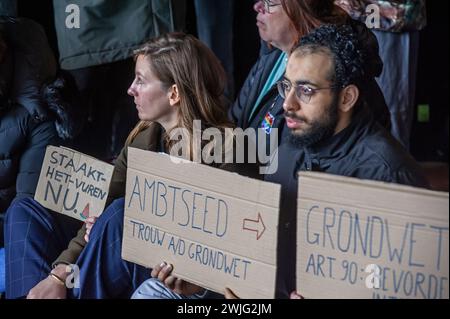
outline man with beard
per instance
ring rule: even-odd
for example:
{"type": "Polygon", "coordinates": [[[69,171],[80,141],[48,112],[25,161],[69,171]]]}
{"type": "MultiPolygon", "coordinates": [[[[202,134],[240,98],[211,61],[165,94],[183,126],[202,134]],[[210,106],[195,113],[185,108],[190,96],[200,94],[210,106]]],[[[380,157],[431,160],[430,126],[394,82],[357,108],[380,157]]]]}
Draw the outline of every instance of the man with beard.
{"type": "Polygon", "coordinates": [[[415,161],[391,135],[372,118],[366,102],[372,97],[364,95],[364,87],[370,72],[366,70],[367,66],[367,55],[351,29],[346,26],[327,25],[319,28],[302,39],[298,47],[294,49],[289,60],[284,78],[278,84],[279,93],[285,99],[284,104],[286,123],[291,135],[282,143],[274,160],[278,160],[278,170],[275,174],[266,176],[267,181],[282,184],[278,245],[277,297],[286,298],[295,288],[296,217],[297,175],[299,171],[315,171],[344,176],[402,184],[420,187],[428,187],[427,183],[415,161]]]}

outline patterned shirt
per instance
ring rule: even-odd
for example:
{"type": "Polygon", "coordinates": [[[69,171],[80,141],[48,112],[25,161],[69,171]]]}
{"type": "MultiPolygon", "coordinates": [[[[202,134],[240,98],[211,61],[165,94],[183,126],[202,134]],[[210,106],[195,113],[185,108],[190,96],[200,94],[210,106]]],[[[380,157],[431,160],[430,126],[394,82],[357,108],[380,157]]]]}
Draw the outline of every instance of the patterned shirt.
{"type": "Polygon", "coordinates": [[[373,0],[336,0],[334,2],[348,12],[353,19],[366,23],[368,27],[378,30],[394,32],[400,32],[421,30],[427,25],[425,0],[393,0],[389,1],[373,0]],[[377,10],[380,14],[378,25],[375,19],[377,10]],[[373,5],[377,6],[374,11],[373,5]]]}

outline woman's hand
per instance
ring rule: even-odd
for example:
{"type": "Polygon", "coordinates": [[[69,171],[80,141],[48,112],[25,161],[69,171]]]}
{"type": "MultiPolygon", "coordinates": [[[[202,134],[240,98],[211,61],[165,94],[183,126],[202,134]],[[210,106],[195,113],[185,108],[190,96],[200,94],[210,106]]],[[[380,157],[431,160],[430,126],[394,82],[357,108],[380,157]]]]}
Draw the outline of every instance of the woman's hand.
{"type": "MultiPolygon", "coordinates": [[[[59,280],[50,276],[40,282],[33,288],[29,292],[26,299],[66,299],[67,295],[67,291],[65,283],[58,281],[59,280]]],[[[67,276],[66,269],[66,265],[59,265],[51,272],[63,280],[65,280],[67,276]]]]}
{"type": "Polygon", "coordinates": [[[173,266],[165,263],[159,264],[161,265],[157,265],[152,269],[151,275],[153,278],[157,278],[168,288],[174,292],[181,295],[189,296],[200,293],[204,292],[204,288],[201,287],[183,280],[171,275],[173,270],[173,266]]]}
{"type": "Polygon", "coordinates": [[[91,230],[98,218],[96,217],[90,217],[85,220],[86,228],[86,233],[84,237],[85,241],[88,242],[89,242],[89,237],[91,230]]]}

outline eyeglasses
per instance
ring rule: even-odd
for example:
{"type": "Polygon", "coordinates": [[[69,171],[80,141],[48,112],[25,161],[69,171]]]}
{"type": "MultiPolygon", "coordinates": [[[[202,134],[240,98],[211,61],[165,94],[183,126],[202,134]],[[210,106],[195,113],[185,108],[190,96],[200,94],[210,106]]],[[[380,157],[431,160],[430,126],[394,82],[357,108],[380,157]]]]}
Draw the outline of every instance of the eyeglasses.
{"type": "Polygon", "coordinates": [[[264,10],[265,12],[270,14],[273,13],[271,9],[271,8],[282,5],[280,4],[282,3],[274,3],[270,0],[258,0],[254,1],[257,2],[262,1],[264,5],[264,10]]]}
{"type": "MultiPolygon", "coordinates": [[[[317,92],[317,91],[331,89],[335,89],[339,87],[334,86],[323,88],[312,88],[303,84],[301,84],[294,87],[296,96],[299,100],[305,103],[310,103],[311,99],[317,92]]],[[[277,82],[277,87],[280,95],[284,100],[286,97],[292,89],[293,87],[292,83],[286,80],[281,81],[277,82]]]]}

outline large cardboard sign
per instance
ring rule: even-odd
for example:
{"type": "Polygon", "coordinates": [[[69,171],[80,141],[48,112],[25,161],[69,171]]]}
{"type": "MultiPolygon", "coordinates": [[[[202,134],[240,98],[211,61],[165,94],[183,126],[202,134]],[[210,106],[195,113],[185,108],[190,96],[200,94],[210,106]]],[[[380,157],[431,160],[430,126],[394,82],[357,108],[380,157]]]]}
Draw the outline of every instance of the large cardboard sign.
{"type": "Polygon", "coordinates": [[[70,149],[62,147],[48,146],[45,155],[35,196],[35,200],[45,207],[51,210],[77,219],[82,221],[91,216],[98,216],[103,212],[107,197],[110,183],[113,171],[113,166],[104,162],[70,149]]]}
{"type": "Polygon", "coordinates": [[[270,184],[204,165],[178,160],[167,155],[129,148],[125,208],[124,233],[122,258],[151,268],[164,261],[174,265],[174,275],[220,293],[224,293],[224,287],[230,288],[242,298],[273,298],[275,293],[276,253],[280,185],[270,184]]]}
{"type": "Polygon", "coordinates": [[[300,173],[299,178],[298,209],[297,268],[297,290],[306,298],[415,298],[420,299],[449,298],[449,193],[440,193],[405,186],[327,175],[319,173],[300,173]]]}

